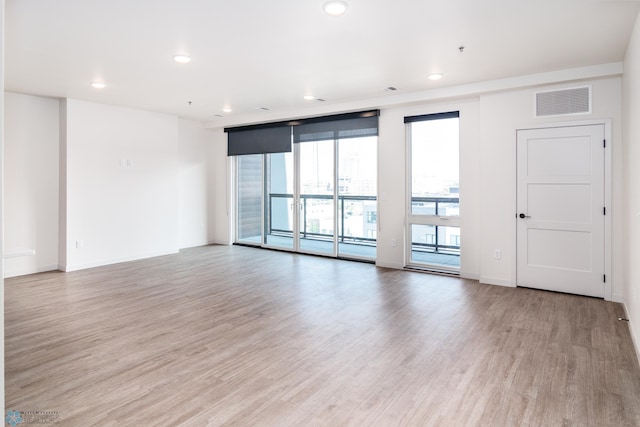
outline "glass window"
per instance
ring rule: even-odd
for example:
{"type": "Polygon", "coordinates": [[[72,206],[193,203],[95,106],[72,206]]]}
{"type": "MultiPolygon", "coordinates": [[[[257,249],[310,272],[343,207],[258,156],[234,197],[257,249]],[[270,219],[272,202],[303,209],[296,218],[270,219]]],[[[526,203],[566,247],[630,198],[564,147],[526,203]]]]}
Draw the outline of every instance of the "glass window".
{"type": "Polygon", "coordinates": [[[228,154],[236,156],[236,242],[310,253],[362,259],[375,259],[377,222],[377,143],[379,111],[373,110],[321,118],[303,119],[291,127],[282,123],[224,129],[229,133],[228,154]],[[282,149],[274,151],[271,142],[283,142],[294,151],[282,149]]]}
{"type": "Polygon", "coordinates": [[[459,112],[451,112],[421,116],[406,117],[410,165],[409,169],[410,197],[408,201],[409,226],[407,239],[409,243],[408,264],[450,271],[460,269],[460,230],[459,226],[460,206],[459,163],[459,112]]]}
{"type": "Polygon", "coordinates": [[[258,154],[256,155],[237,156],[237,241],[245,243],[261,244],[262,204],[262,155],[258,154]]]}
{"type": "Polygon", "coordinates": [[[411,214],[416,215],[459,216],[459,146],[459,118],[450,118],[411,122],[411,214]]]}
{"type": "Polygon", "coordinates": [[[356,138],[340,139],[338,143],[338,181],[339,215],[338,219],[339,227],[339,255],[348,257],[376,258],[377,204],[377,137],[360,137],[356,138]]]}
{"type": "Polygon", "coordinates": [[[460,227],[455,227],[412,224],[411,229],[411,264],[422,264],[458,269],[460,266],[460,227]]]}
{"type": "Polygon", "coordinates": [[[294,191],[293,168],[293,153],[275,153],[265,155],[266,159],[265,208],[265,243],[269,246],[293,249],[294,245],[294,191]]]}

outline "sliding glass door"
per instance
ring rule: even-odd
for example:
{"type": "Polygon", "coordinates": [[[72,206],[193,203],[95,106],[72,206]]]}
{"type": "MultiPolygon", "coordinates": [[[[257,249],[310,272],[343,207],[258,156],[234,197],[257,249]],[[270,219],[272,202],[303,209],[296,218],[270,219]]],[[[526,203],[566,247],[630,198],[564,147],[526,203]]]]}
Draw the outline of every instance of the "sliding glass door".
{"type": "Polygon", "coordinates": [[[262,208],[263,155],[255,154],[253,155],[237,156],[236,161],[236,241],[239,243],[258,245],[262,244],[262,223],[263,219],[262,208]]]}
{"type": "Polygon", "coordinates": [[[300,143],[295,145],[299,155],[299,192],[300,216],[299,221],[300,227],[298,236],[299,242],[299,250],[303,252],[315,253],[336,256],[335,213],[335,165],[334,156],[335,140],[325,140],[300,143]]]}
{"type": "MultiPolygon", "coordinates": [[[[236,162],[236,242],[264,247],[337,257],[373,260],[376,255],[377,213],[377,112],[368,112],[358,117],[352,115],[308,120],[291,126],[289,137],[291,151],[256,154],[238,154],[236,162]]],[[[259,126],[251,129],[241,128],[233,139],[239,141],[234,148],[238,153],[268,146],[269,134],[264,140],[260,139],[264,129],[259,126]],[[259,144],[253,142],[257,137],[259,144]]],[[[273,138],[279,141],[286,137],[278,127],[273,138]]]]}
{"type": "Polygon", "coordinates": [[[286,153],[265,154],[266,167],[265,172],[266,177],[264,194],[265,206],[264,212],[265,232],[264,244],[271,247],[294,250],[295,203],[294,194],[294,157],[292,152],[286,153]]]}
{"type": "Polygon", "coordinates": [[[338,140],[338,179],[337,183],[338,201],[338,228],[339,232],[338,247],[339,256],[351,258],[375,259],[376,255],[377,221],[377,162],[376,137],[363,137],[338,140]]]}

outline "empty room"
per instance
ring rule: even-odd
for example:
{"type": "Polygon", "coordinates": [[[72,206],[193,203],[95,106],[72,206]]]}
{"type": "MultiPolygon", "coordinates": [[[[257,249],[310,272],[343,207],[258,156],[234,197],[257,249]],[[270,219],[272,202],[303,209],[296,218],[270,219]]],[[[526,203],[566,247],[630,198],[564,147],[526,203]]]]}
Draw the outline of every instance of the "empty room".
{"type": "Polygon", "coordinates": [[[283,0],[279,2],[34,0],[2,0],[1,220],[2,393],[5,425],[141,426],[640,426],[640,120],[640,0],[450,1],[283,0]]]}

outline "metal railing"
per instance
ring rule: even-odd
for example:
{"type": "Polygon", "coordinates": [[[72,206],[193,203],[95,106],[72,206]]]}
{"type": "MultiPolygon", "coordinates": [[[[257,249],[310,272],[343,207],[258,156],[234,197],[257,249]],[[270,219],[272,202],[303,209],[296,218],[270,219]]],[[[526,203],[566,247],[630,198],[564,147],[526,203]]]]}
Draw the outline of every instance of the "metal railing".
{"type": "MultiPolygon", "coordinates": [[[[449,245],[440,243],[439,225],[433,225],[435,228],[434,243],[428,243],[412,242],[412,249],[425,252],[444,253],[451,255],[459,255],[460,251],[460,245],[449,245]]],[[[412,212],[416,202],[417,203],[424,203],[433,206],[434,212],[428,214],[437,216],[441,214],[442,205],[459,205],[459,197],[412,197],[412,212]]]]}
{"type": "MultiPolygon", "coordinates": [[[[346,201],[377,201],[376,196],[362,196],[338,195],[340,222],[340,232],[337,239],[341,243],[353,243],[374,246],[377,239],[363,236],[351,236],[345,235],[345,209],[346,201]]],[[[307,226],[308,200],[333,200],[333,195],[304,194],[300,195],[301,205],[301,210],[303,215],[300,233],[301,238],[308,238],[322,240],[333,240],[333,234],[308,231],[307,226]]],[[[293,230],[274,228],[272,219],[273,217],[273,199],[291,199],[293,202],[293,194],[283,193],[269,193],[268,210],[269,208],[267,224],[268,234],[281,235],[289,237],[293,236],[293,230]]]]}
{"type": "MultiPolygon", "coordinates": [[[[373,246],[376,242],[376,238],[361,236],[351,236],[345,235],[345,202],[352,201],[376,201],[377,197],[371,196],[338,195],[340,221],[338,239],[339,243],[349,243],[373,246]]],[[[334,234],[316,232],[307,230],[308,200],[333,200],[333,195],[303,194],[300,198],[300,207],[303,217],[301,223],[302,228],[300,232],[301,238],[332,241],[334,234]]],[[[434,253],[442,253],[452,255],[460,255],[460,245],[440,244],[439,226],[435,225],[434,243],[413,242],[411,247],[415,250],[434,253]]],[[[273,227],[273,202],[277,199],[291,199],[293,205],[294,194],[286,193],[268,193],[268,213],[267,226],[268,234],[289,237],[293,237],[293,230],[273,227]]],[[[459,198],[439,197],[412,197],[412,203],[424,203],[433,204],[434,216],[439,214],[444,205],[459,204],[459,198]]]]}

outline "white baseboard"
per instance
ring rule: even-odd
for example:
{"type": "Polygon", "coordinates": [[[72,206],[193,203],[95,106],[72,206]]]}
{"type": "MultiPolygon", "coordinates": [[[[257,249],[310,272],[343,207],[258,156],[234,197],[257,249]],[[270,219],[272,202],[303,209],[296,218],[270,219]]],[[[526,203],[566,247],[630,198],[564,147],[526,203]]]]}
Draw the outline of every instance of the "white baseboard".
{"type": "Polygon", "coordinates": [[[70,272],[109,265],[116,264],[124,262],[134,261],[166,255],[177,254],[179,250],[172,250],[170,251],[166,251],[151,253],[143,254],[132,256],[127,257],[117,258],[102,260],[84,264],[70,265],[62,266],[61,270],[66,272],[70,272]]]}
{"type": "Polygon", "coordinates": [[[500,286],[507,287],[516,287],[515,283],[509,280],[501,279],[497,278],[485,277],[481,276],[478,281],[483,284],[487,284],[500,286]]]}
{"type": "Polygon", "coordinates": [[[465,279],[474,280],[480,281],[480,275],[476,273],[463,272],[461,270],[460,274],[460,277],[465,279]]]}
{"type": "Polygon", "coordinates": [[[628,324],[629,330],[638,361],[640,365],[640,338],[635,334],[636,330],[634,327],[634,323],[629,315],[629,312],[624,302],[622,302],[625,318],[629,320],[628,324]]]}
{"type": "Polygon", "coordinates": [[[8,278],[21,276],[40,273],[50,271],[54,271],[59,270],[59,265],[49,265],[47,266],[39,266],[35,268],[24,269],[20,269],[12,271],[4,271],[4,278],[8,278]]]}
{"type": "Polygon", "coordinates": [[[395,269],[402,269],[404,268],[404,264],[392,263],[380,262],[376,262],[376,267],[388,268],[395,269]]]}
{"type": "Polygon", "coordinates": [[[184,249],[186,249],[198,247],[206,246],[210,243],[207,241],[199,241],[201,242],[194,243],[190,243],[179,247],[179,250],[184,249]]]}

